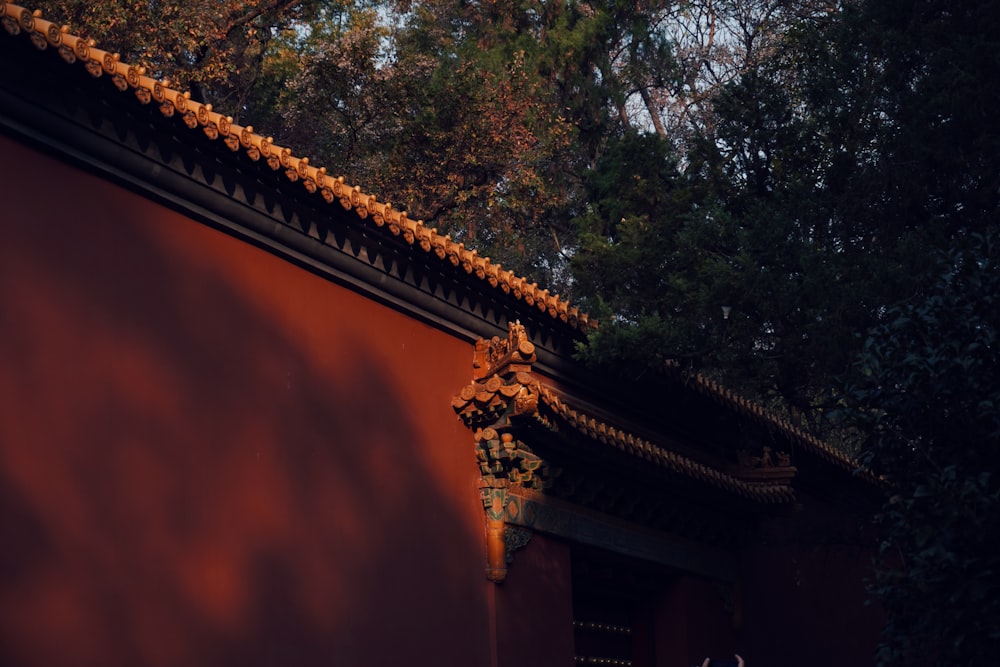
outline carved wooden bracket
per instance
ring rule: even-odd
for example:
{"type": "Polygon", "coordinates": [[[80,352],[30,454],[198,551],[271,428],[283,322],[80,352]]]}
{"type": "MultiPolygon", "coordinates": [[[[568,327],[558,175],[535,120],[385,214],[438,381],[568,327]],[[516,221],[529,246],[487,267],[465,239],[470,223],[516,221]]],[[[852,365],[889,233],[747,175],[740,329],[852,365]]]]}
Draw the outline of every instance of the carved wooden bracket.
{"type": "Polygon", "coordinates": [[[531,374],[531,365],[536,359],[534,346],[528,339],[525,329],[518,321],[510,324],[507,338],[494,337],[491,341],[480,339],[475,346],[473,382],[462,389],[451,405],[474,434],[476,455],[481,473],[480,487],[486,520],[487,559],[486,577],[499,584],[504,580],[514,552],[522,543],[523,535],[509,529],[504,520],[507,488],[543,489],[548,470],[545,464],[526,444],[514,437],[512,418],[536,414],[538,408],[539,386],[531,374]]]}

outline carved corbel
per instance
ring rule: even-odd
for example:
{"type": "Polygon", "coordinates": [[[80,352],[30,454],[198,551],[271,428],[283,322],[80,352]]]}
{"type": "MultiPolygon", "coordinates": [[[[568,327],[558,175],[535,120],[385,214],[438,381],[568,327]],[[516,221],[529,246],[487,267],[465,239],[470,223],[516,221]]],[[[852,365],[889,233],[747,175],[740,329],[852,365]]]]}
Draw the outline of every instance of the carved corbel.
{"type": "Polygon", "coordinates": [[[530,418],[538,410],[538,387],[531,375],[531,365],[535,360],[535,349],[521,323],[510,323],[507,338],[494,337],[491,341],[480,339],[475,348],[473,382],[462,389],[452,402],[453,408],[475,434],[475,450],[482,477],[479,484],[485,513],[487,563],[485,572],[489,580],[500,583],[505,579],[514,551],[524,545],[528,537],[506,525],[505,514],[508,488],[541,489],[548,472],[544,463],[524,442],[517,439],[513,418],[530,418]]]}

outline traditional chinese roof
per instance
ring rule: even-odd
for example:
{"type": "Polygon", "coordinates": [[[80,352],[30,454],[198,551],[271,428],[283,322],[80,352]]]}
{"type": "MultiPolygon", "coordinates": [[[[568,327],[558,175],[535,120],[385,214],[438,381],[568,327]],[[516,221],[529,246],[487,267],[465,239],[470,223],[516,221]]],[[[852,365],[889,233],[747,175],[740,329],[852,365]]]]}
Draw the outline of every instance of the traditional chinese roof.
{"type": "Polygon", "coordinates": [[[131,92],[141,105],[155,104],[164,117],[175,117],[191,132],[200,132],[212,140],[219,140],[233,152],[243,152],[253,161],[263,160],[270,169],[284,174],[288,181],[299,184],[309,194],[353,212],[374,229],[384,229],[414,247],[464,271],[472,279],[481,281],[504,295],[508,295],[554,320],[584,332],[597,325],[587,315],[564,299],[491,261],[418,220],[409,219],[407,213],[347,182],[344,176],[329,175],[325,167],[312,165],[308,157],[294,155],[292,148],[276,145],[272,138],[256,132],[252,126],[242,126],[234,122],[232,117],[216,112],[211,105],[193,101],[189,92],[171,88],[169,80],[157,80],[146,75],[145,68],[122,62],[118,54],[99,49],[94,42],[73,34],[68,26],[60,26],[44,19],[40,10],[32,11],[15,4],[0,1],[0,18],[6,31],[12,35],[24,33],[39,50],[54,48],[66,63],[81,66],[95,78],[105,77],[123,94],[131,92]]]}
{"type": "MultiPolygon", "coordinates": [[[[529,418],[550,431],[570,432],[607,448],[609,454],[618,454],[643,462],[669,475],[682,476],[733,495],[764,504],[791,502],[795,498],[793,489],[787,484],[746,481],[733,474],[719,470],[686,457],[620,427],[598,419],[570,406],[556,391],[528,373],[522,372],[504,381],[497,376],[465,386],[453,402],[453,407],[464,418],[474,423],[473,416],[505,413],[512,408],[511,416],[529,418]]],[[[497,429],[488,426],[477,433],[482,440],[504,442],[497,429]]],[[[531,479],[530,470],[510,473],[518,480],[531,479]]]]}
{"type": "MultiPolygon", "coordinates": [[[[611,476],[617,469],[625,479],[646,479],[648,491],[624,502],[631,508],[650,502],[650,498],[672,493],[725,496],[732,502],[762,506],[787,504],[796,501],[791,481],[796,471],[787,458],[761,460],[732,453],[732,464],[726,470],[694,459],[632,431],[628,425],[614,424],[589,414],[533,373],[534,347],[518,322],[511,325],[508,337],[478,342],[472,382],[460,389],[451,406],[474,433],[484,488],[525,489],[558,494],[573,494],[565,489],[570,467],[583,463],[581,475],[611,476]]],[[[633,488],[614,490],[616,498],[624,498],[637,490],[633,488]]]]}
{"type": "MultiPolygon", "coordinates": [[[[98,48],[94,41],[75,36],[68,27],[45,20],[40,12],[0,0],[0,22],[9,35],[26,37],[39,50],[55,50],[67,66],[77,67],[113,86],[108,96],[120,95],[124,106],[129,92],[133,98],[132,106],[153,110],[185,144],[204,142],[220,147],[218,155],[200,156],[209,161],[231,153],[269,173],[320,216],[350,215],[350,234],[338,229],[325,229],[322,222],[301,222],[297,235],[336,249],[337,253],[373,268],[355,269],[364,281],[381,284],[385,273],[440,301],[449,301],[452,312],[463,310],[500,331],[515,319],[531,320],[529,328],[565,332],[564,339],[577,342],[598,324],[570,303],[431,228],[339,176],[335,176],[248,125],[242,126],[205,104],[192,100],[190,93],[172,87],[169,81],[152,79],[143,68],[122,62],[117,54],[98,48]],[[408,257],[423,256],[424,266],[440,268],[422,272],[407,264],[408,257]],[[443,287],[456,281],[472,285],[477,293],[443,287]],[[490,301],[506,303],[497,309],[490,301]]],[[[535,378],[515,374],[493,389],[496,379],[480,378],[461,392],[462,405],[455,407],[464,415],[484,410],[500,399],[532,395],[536,407],[530,416],[535,423],[564,434],[574,433],[624,457],[639,461],[666,474],[692,479],[735,496],[761,503],[781,503],[791,499],[791,487],[748,481],[675,452],[651,438],[637,435],[627,427],[599,417],[535,378]]],[[[731,412],[776,433],[790,443],[840,469],[853,471],[857,465],[842,453],[702,375],[668,368],[682,386],[731,412]]],[[[203,172],[205,182],[222,198],[232,197],[231,185],[215,183],[220,179],[203,172]]],[[[379,296],[392,304],[411,298],[400,292],[379,296]]],[[[545,337],[532,330],[535,343],[545,337]]],[[[79,134],[74,127],[65,129],[67,135],[79,134]]],[[[42,89],[48,81],[31,81],[42,89]]],[[[318,261],[332,261],[329,253],[318,261]]],[[[271,218],[280,216],[268,209],[271,218]]]]}

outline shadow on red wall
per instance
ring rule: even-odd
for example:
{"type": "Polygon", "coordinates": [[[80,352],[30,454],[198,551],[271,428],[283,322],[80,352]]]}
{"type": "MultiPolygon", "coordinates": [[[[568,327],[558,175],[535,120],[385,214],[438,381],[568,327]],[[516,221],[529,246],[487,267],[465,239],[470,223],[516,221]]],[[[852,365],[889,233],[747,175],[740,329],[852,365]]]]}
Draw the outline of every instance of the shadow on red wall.
{"type": "Polygon", "coordinates": [[[99,181],[41,159],[4,181],[17,194],[6,210],[0,259],[0,481],[0,665],[383,665],[427,662],[468,665],[485,663],[487,637],[481,550],[481,513],[474,490],[475,461],[453,449],[472,445],[449,411],[449,392],[466,382],[471,348],[252,248],[99,181]]]}
{"type": "Polygon", "coordinates": [[[865,532],[867,524],[814,502],[805,502],[800,515],[772,521],[761,543],[746,549],[742,560],[743,627],[739,646],[746,656],[748,666],[767,665],[777,667],[807,665],[862,667],[875,664],[875,652],[884,618],[880,608],[871,603],[865,587],[872,574],[871,537],[865,532]]]}

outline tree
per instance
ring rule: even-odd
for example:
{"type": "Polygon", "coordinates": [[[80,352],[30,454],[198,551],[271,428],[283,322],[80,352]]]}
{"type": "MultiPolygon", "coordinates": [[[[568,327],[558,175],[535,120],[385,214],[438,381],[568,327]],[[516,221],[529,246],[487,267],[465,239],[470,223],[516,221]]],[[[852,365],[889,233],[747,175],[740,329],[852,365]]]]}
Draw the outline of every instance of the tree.
{"type": "Polygon", "coordinates": [[[728,80],[769,48],[770,36],[812,0],[643,0],[638,3],[615,0],[501,0],[484,4],[449,0],[244,0],[138,3],[131,0],[44,0],[42,10],[149,70],[250,124],[367,188],[452,237],[475,244],[480,251],[551,288],[572,289],[565,259],[577,248],[576,227],[567,222],[583,207],[583,175],[601,159],[609,138],[626,131],[649,130],[674,141],[682,128],[706,126],[706,91],[728,80]]]}
{"type": "Polygon", "coordinates": [[[101,47],[118,51],[124,61],[145,67],[152,77],[173,80],[173,85],[190,90],[195,98],[229,110],[237,117],[260,72],[262,60],[274,35],[282,29],[297,22],[310,21],[322,0],[271,0],[264,2],[245,0],[189,0],[182,2],[123,0],[41,0],[35,4],[49,20],[70,25],[78,34],[96,39],[101,47]]]}
{"type": "Polygon", "coordinates": [[[559,105],[555,90],[540,73],[539,18],[517,2],[479,7],[445,0],[344,7],[288,34],[266,60],[271,103],[261,105],[276,110],[282,137],[322,162],[456,240],[474,244],[480,252],[522,273],[532,273],[552,284],[562,263],[558,250],[574,171],[572,148],[577,132],[559,105]]]}
{"type": "Polygon", "coordinates": [[[851,393],[857,403],[851,417],[866,431],[865,464],[886,478],[890,492],[878,518],[881,532],[877,577],[872,588],[889,616],[878,658],[881,665],[991,664],[1000,650],[1000,557],[995,538],[1000,532],[1000,312],[1000,267],[997,263],[1000,235],[995,232],[962,240],[964,248],[943,252],[936,266],[941,275],[921,298],[885,311],[882,323],[867,337],[859,363],[863,378],[851,393]]]}
{"type": "Polygon", "coordinates": [[[831,195],[824,188],[823,136],[814,117],[794,112],[798,102],[767,65],[717,90],[714,99],[715,126],[692,142],[682,159],[664,138],[631,134],[613,142],[588,179],[588,212],[578,218],[583,238],[573,266],[579,292],[604,312],[605,325],[592,338],[587,358],[660,362],[665,358],[716,376],[754,398],[790,411],[795,420],[822,419],[822,407],[835,402],[830,380],[850,367],[855,332],[866,328],[875,314],[871,304],[891,280],[867,284],[850,279],[863,271],[873,276],[882,265],[832,227],[831,195]]]}
{"type": "MultiPolygon", "coordinates": [[[[275,86],[277,102],[260,106],[280,109],[289,137],[328,164],[336,164],[415,216],[551,287],[572,288],[564,260],[577,249],[576,227],[566,224],[573,212],[585,207],[584,173],[599,160],[615,134],[649,128],[665,139],[672,108],[666,98],[688,95],[685,86],[695,85],[702,96],[705,87],[698,75],[685,72],[674,55],[672,25],[679,20],[700,23],[710,9],[713,21],[723,16],[708,3],[642,2],[540,2],[536,0],[505,0],[484,4],[433,0],[344,8],[337,15],[348,17],[332,28],[317,29],[316,22],[295,31],[272,71],[291,80],[288,86],[275,86]]],[[[738,52],[747,63],[757,57],[777,16],[790,16],[791,2],[744,0],[725,4],[729,13],[744,12],[726,31],[726,59],[738,52]],[[744,31],[737,47],[733,25],[744,31]]],[[[686,65],[698,69],[724,51],[713,46],[686,65]]],[[[725,71],[738,71],[730,61],[725,71]]]]}
{"type": "MultiPolygon", "coordinates": [[[[1000,211],[1000,134],[985,109],[999,107],[997,3],[954,4],[929,0],[857,1],[824,10],[818,5],[779,3],[731,3],[729,35],[743,34],[748,40],[739,65],[713,86],[705,77],[722,69],[713,65],[697,76],[681,66],[700,85],[694,129],[673,142],[678,175],[663,179],[664,188],[681,177],[695,195],[686,213],[669,207],[636,215],[676,217],[619,235],[616,223],[594,226],[594,217],[605,215],[599,190],[588,190],[589,208],[579,218],[584,239],[573,270],[586,303],[603,307],[607,325],[594,335],[588,358],[640,359],[671,357],[721,379],[826,437],[839,437],[828,417],[844,397],[840,388],[854,370],[851,362],[860,349],[857,334],[876,324],[884,309],[922,292],[932,281],[933,252],[966,233],[993,225],[1000,211]],[[588,274],[605,264],[630,267],[592,278],[588,274]],[[732,307],[728,321],[719,320],[722,305],[732,307]],[[760,17],[757,23],[743,21],[748,14],[760,17]],[[753,26],[774,26],[757,34],[753,26]]],[[[628,176],[614,176],[624,165],[609,158],[597,163],[587,182],[600,183],[607,169],[622,194],[630,188],[628,176]]],[[[719,25],[705,9],[698,25],[719,25]]],[[[634,184],[646,182],[636,170],[634,184]]]]}

